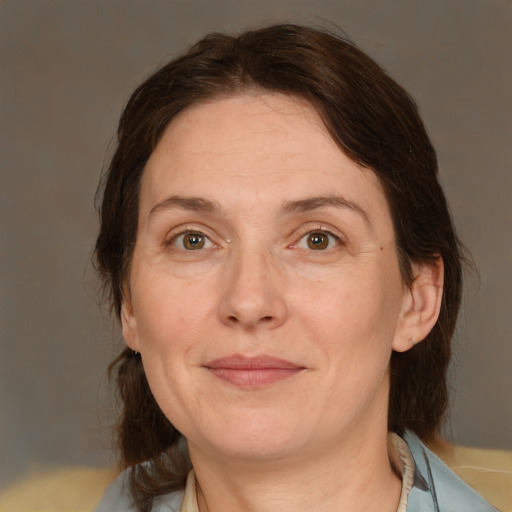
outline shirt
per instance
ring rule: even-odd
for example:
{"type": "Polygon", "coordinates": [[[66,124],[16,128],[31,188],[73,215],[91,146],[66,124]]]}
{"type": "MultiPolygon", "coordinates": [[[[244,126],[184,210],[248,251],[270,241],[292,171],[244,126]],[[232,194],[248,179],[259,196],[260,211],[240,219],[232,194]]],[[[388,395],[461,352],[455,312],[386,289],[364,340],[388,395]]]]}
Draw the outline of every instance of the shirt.
{"type": "MultiPolygon", "coordinates": [[[[456,475],[411,432],[406,432],[403,438],[391,433],[388,438],[388,450],[391,463],[402,479],[402,488],[397,512],[500,512],[487,502],[456,475]]],[[[154,500],[152,512],[199,512],[197,500],[195,475],[193,469],[188,476],[185,489],[161,496],[154,500]]],[[[128,469],[124,472],[109,486],[95,512],[137,512],[137,508],[131,499],[128,491],[127,480],[128,469]]]]}

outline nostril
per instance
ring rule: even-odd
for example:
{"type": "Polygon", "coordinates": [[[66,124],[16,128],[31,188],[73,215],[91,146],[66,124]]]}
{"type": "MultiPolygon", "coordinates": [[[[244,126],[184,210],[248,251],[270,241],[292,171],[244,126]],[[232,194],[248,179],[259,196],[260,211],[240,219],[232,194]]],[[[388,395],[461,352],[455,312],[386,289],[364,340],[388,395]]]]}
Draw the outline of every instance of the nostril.
{"type": "MultiPolygon", "coordinates": [[[[270,315],[262,317],[261,317],[257,323],[261,323],[265,324],[270,323],[274,320],[274,316],[270,315]]],[[[240,322],[240,319],[235,315],[231,315],[228,317],[228,321],[233,324],[236,324],[240,322]]]]}

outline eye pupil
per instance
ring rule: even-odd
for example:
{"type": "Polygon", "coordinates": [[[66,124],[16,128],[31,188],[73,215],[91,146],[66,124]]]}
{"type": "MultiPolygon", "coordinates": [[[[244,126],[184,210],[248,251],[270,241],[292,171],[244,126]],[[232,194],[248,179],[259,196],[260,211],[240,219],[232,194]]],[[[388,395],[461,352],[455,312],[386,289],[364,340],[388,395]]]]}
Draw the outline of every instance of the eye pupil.
{"type": "Polygon", "coordinates": [[[205,241],[205,236],[198,234],[191,233],[184,236],[183,241],[184,247],[189,250],[194,250],[203,248],[205,241]]]}
{"type": "Polygon", "coordinates": [[[307,242],[309,248],[316,250],[323,249],[327,248],[329,243],[329,238],[327,234],[321,233],[311,233],[308,237],[307,242]]]}

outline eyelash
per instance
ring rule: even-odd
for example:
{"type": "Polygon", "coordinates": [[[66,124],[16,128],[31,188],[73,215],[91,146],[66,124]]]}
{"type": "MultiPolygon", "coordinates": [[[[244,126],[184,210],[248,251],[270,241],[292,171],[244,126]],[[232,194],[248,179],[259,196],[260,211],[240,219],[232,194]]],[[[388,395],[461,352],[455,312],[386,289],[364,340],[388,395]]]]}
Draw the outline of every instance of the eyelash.
{"type": "Polygon", "coordinates": [[[332,249],[331,244],[331,239],[336,246],[341,244],[341,237],[335,234],[330,231],[323,228],[315,228],[317,229],[310,230],[303,234],[301,236],[298,241],[291,245],[290,247],[295,248],[299,247],[300,242],[308,237],[312,235],[324,235],[328,237],[328,243],[327,247],[320,247],[320,245],[314,248],[307,242],[308,247],[304,247],[304,249],[308,249],[312,251],[320,252],[332,249]]]}
{"type": "MultiPolygon", "coordinates": [[[[341,245],[341,237],[326,229],[322,228],[315,228],[317,229],[309,230],[301,235],[297,242],[293,243],[289,247],[294,249],[301,248],[317,252],[321,252],[332,249],[331,245],[331,241],[336,245],[341,245]],[[322,247],[321,243],[314,247],[313,247],[306,241],[308,247],[300,247],[301,241],[312,235],[320,235],[328,237],[326,247],[322,247]]],[[[179,250],[183,250],[189,252],[199,251],[205,249],[220,247],[212,241],[206,234],[198,230],[188,229],[171,236],[170,239],[165,242],[165,247],[173,247],[179,250]],[[186,237],[190,235],[191,239],[194,235],[198,237],[202,238],[202,245],[194,248],[187,248],[182,245],[186,243],[186,237]],[[181,246],[177,246],[177,241],[182,238],[181,246]],[[211,244],[210,246],[204,247],[205,244],[211,244]]]]}
{"type": "Polygon", "coordinates": [[[211,247],[206,248],[212,248],[219,247],[208,236],[200,231],[194,230],[185,230],[172,236],[165,243],[165,247],[172,247],[189,252],[198,251],[205,248],[202,246],[191,249],[183,246],[185,242],[185,237],[189,236],[193,237],[194,235],[203,239],[203,244],[210,243],[211,247]],[[182,237],[182,246],[178,247],[175,243],[182,237]]]}

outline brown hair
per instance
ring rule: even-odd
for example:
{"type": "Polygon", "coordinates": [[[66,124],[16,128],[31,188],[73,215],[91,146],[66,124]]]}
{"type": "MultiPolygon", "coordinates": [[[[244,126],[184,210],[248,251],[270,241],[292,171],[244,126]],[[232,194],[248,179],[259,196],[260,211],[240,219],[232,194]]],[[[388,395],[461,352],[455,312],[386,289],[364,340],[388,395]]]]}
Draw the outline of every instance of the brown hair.
{"type": "MultiPolygon", "coordinates": [[[[445,286],[439,319],[425,341],[405,353],[392,353],[388,425],[390,430],[401,433],[408,428],[424,438],[434,435],[441,425],[448,401],[446,376],[450,355],[450,346],[461,298],[461,247],[456,235],[443,191],[438,181],[436,155],[413,100],[383,69],[346,39],[311,28],[292,25],[277,25],[243,33],[235,37],[219,34],[209,34],[183,55],[167,64],[136,89],[122,114],[118,131],[118,146],[105,176],[101,209],[101,229],[96,246],[96,264],[115,313],[119,315],[136,235],[139,186],[144,167],[165,129],[175,116],[191,105],[225,95],[239,94],[248,89],[274,91],[303,98],[315,107],[332,137],[344,153],[356,162],[374,171],[381,181],[393,218],[399,260],[404,282],[411,284],[411,262],[434,263],[440,256],[444,262],[445,286]]],[[[124,408],[118,431],[124,467],[133,466],[145,460],[153,463],[138,466],[131,474],[131,492],[141,510],[150,510],[153,497],[183,486],[189,463],[178,464],[176,452],[181,436],[161,412],[150,391],[140,359],[126,348],[112,364],[124,408]]]]}

